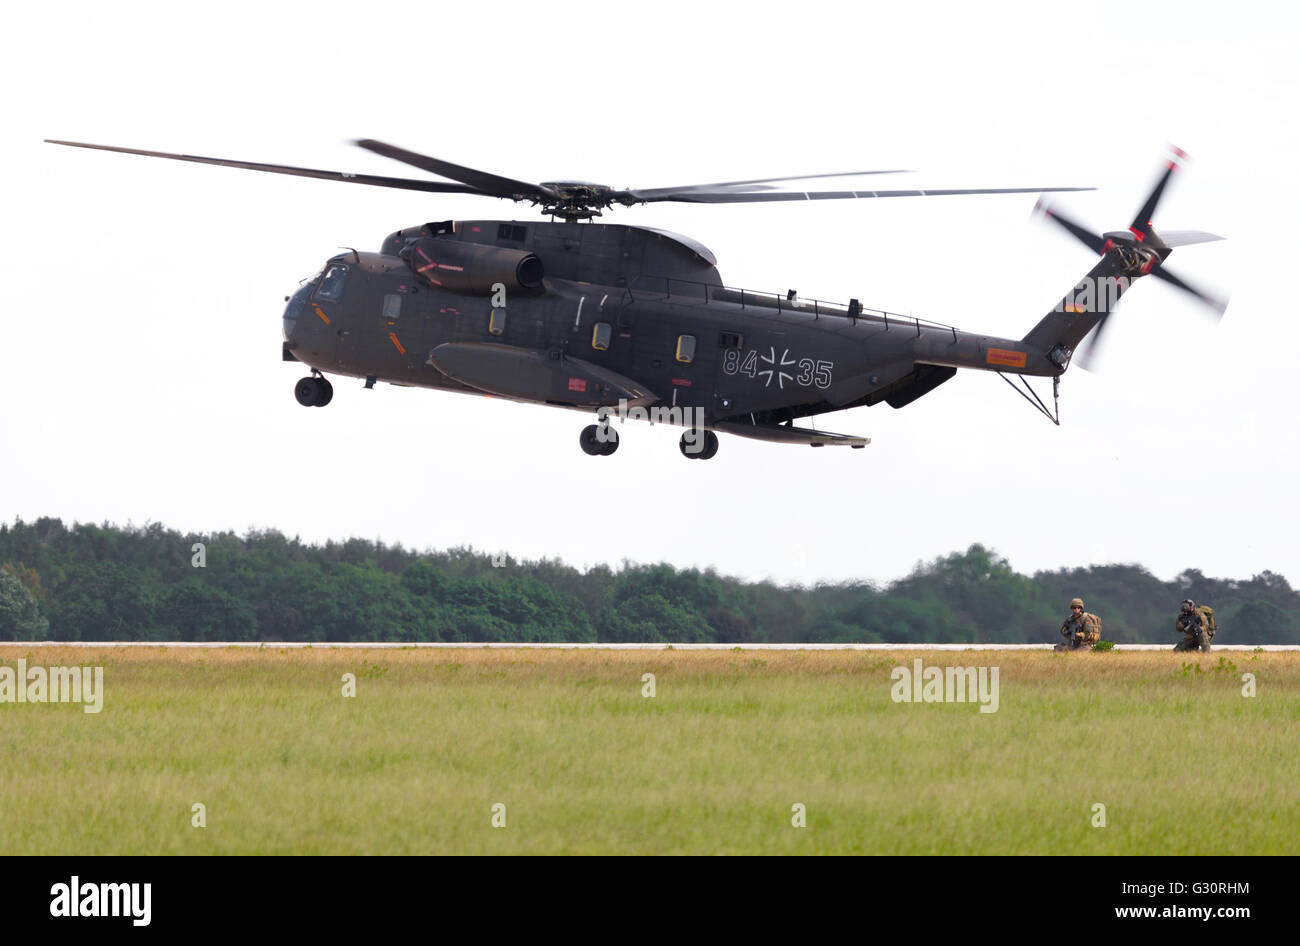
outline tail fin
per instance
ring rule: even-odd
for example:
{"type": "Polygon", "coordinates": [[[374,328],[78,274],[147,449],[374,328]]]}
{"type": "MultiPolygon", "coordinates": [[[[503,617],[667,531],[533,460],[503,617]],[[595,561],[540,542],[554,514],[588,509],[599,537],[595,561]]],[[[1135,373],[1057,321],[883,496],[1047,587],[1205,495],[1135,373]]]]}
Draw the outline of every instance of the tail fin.
{"type": "Polygon", "coordinates": [[[1031,355],[1042,354],[1063,370],[1086,336],[1104,321],[1130,286],[1133,277],[1127,275],[1117,252],[1109,251],[1023,339],[1022,343],[1031,355]]]}

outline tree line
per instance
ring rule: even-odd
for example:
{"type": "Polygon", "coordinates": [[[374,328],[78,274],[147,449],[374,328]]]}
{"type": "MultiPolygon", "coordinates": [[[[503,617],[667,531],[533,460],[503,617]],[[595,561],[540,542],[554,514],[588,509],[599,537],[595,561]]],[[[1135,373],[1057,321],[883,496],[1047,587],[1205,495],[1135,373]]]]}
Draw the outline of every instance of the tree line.
{"type": "Polygon", "coordinates": [[[866,580],[801,586],[742,581],[713,571],[628,563],[580,571],[558,560],[518,561],[464,548],[419,552],[358,538],[312,546],[273,530],[207,535],[183,534],[154,523],[141,527],[64,523],[55,517],[0,525],[0,640],[390,641],[549,642],[1055,642],[1070,598],[1080,596],[1103,620],[1103,637],[1118,642],[1174,643],[1173,620],[1183,597],[1215,607],[1220,643],[1300,643],[1300,596],[1281,575],[1266,571],[1247,580],[1211,578],[1192,568],[1165,582],[1138,565],[1089,566],[1019,575],[1001,555],[979,544],[916,566],[907,577],[882,586],[866,580]]]}

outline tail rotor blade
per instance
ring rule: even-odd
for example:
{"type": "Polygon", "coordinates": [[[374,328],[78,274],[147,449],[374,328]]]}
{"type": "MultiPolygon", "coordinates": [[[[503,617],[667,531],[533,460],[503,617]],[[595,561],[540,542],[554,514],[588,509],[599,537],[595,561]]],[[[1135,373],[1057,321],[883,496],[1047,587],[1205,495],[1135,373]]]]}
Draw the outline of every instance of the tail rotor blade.
{"type": "Polygon", "coordinates": [[[1180,161],[1187,159],[1187,154],[1179,148],[1171,146],[1171,156],[1162,175],[1145,202],[1138,212],[1130,228],[1141,241],[1150,233],[1156,208],[1171,177],[1180,166],[1180,161]]]}
{"type": "Polygon", "coordinates": [[[1049,205],[1040,200],[1035,209],[1040,210],[1048,218],[1060,225],[1096,253],[1100,255],[1104,252],[1105,242],[1103,238],[1095,234],[1061,214],[1049,205]]]}
{"type": "Polygon", "coordinates": [[[1153,270],[1152,274],[1158,278],[1196,297],[1216,312],[1216,319],[1222,318],[1228,304],[1226,299],[1220,299],[1191,285],[1164,267],[1160,267],[1153,270]]]}
{"type": "Polygon", "coordinates": [[[1107,312],[1100,320],[1094,328],[1083,340],[1076,350],[1071,363],[1077,365],[1090,373],[1097,373],[1100,365],[1102,350],[1101,342],[1109,316],[1107,312]]]}

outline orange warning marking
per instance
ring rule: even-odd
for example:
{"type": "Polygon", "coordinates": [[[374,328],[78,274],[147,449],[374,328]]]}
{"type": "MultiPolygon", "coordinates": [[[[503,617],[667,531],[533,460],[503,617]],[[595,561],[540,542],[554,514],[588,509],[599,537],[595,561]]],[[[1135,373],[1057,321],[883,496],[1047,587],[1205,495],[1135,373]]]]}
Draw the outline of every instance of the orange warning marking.
{"type": "Polygon", "coordinates": [[[404,355],[406,350],[401,344],[394,332],[391,332],[387,334],[399,352],[404,355]]]}
{"type": "Polygon", "coordinates": [[[1086,313],[1087,309],[1085,305],[1074,303],[1068,303],[1064,305],[1064,311],[1077,314],[1086,313]]]}
{"type": "Polygon", "coordinates": [[[327,325],[331,324],[330,320],[326,314],[322,311],[319,305],[313,304],[316,313],[327,325]]]}
{"type": "Polygon", "coordinates": [[[989,348],[987,355],[987,363],[1013,367],[1026,367],[1026,352],[994,348],[989,348]]]}

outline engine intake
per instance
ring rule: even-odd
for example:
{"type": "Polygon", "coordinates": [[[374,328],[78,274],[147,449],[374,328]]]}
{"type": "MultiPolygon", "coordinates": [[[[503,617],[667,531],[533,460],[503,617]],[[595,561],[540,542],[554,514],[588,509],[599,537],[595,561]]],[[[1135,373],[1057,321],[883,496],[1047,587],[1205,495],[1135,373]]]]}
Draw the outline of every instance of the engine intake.
{"type": "Polygon", "coordinates": [[[435,287],[451,291],[472,294],[491,294],[495,284],[502,284],[508,289],[538,289],[542,284],[545,270],[541,261],[533,252],[427,237],[410,241],[399,253],[415,273],[435,287]]]}

